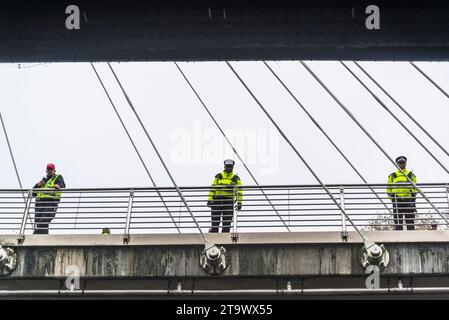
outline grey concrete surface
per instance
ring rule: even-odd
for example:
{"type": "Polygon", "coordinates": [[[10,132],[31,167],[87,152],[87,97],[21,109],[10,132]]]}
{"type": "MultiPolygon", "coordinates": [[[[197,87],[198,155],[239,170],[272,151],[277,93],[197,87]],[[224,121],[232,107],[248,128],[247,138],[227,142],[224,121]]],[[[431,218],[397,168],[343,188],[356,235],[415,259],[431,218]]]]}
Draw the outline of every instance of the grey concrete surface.
{"type": "MultiPolygon", "coordinates": [[[[203,248],[201,237],[196,234],[180,235],[133,235],[129,244],[124,245],[120,235],[94,236],[89,235],[63,236],[27,236],[23,245],[14,245],[18,255],[18,268],[9,276],[19,278],[64,277],[68,266],[78,266],[81,276],[99,278],[130,277],[181,277],[185,278],[206,276],[199,264],[199,258],[203,248]]],[[[360,264],[360,252],[362,244],[355,234],[351,234],[348,243],[341,241],[339,233],[328,233],[313,233],[241,234],[237,243],[232,243],[229,234],[214,234],[207,237],[216,244],[225,246],[230,258],[231,266],[221,277],[301,276],[357,276],[365,274],[360,264]]],[[[383,274],[396,275],[449,275],[449,233],[441,231],[418,231],[414,232],[389,232],[367,233],[368,239],[385,244],[391,256],[391,262],[383,274]]],[[[11,238],[1,238],[2,243],[13,243],[11,238]]]]}
{"type": "MultiPolygon", "coordinates": [[[[340,232],[267,232],[263,233],[240,233],[238,236],[238,244],[313,244],[344,243],[341,238],[340,232]]],[[[21,246],[31,246],[35,247],[44,246],[118,246],[123,245],[123,240],[122,235],[118,234],[104,235],[88,235],[79,234],[75,235],[26,235],[24,240],[21,246]]],[[[422,243],[449,242],[449,231],[441,230],[430,231],[405,231],[401,232],[393,231],[363,231],[367,238],[375,242],[390,243],[422,243]]],[[[180,234],[132,234],[128,245],[137,246],[182,245],[202,245],[203,241],[200,234],[180,234]]],[[[207,239],[214,243],[227,244],[233,244],[230,233],[215,233],[213,234],[206,234],[207,239]]],[[[15,244],[19,243],[17,235],[0,235],[0,242],[15,244]]],[[[347,243],[362,243],[360,236],[355,232],[349,232],[347,243]]]]}

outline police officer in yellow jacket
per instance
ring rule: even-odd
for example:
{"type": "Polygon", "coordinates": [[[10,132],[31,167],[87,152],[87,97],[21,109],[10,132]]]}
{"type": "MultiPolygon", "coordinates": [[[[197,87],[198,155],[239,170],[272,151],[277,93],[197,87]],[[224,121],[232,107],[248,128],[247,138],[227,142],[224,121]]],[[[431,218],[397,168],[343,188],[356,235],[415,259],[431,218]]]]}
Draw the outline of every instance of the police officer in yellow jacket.
{"type": "Polygon", "coordinates": [[[415,183],[417,182],[416,176],[411,172],[406,169],[407,158],[405,156],[396,157],[396,162],[403,172],[403,173],[399,170],[389,175],[387,192],[388,196],[393,203],[394,216],[395,230],[403,230],[404,215],[407,228],[407,230],[414,230],[415,228],[414,222],[416,209],[416,197],[417,191],[408,180],[407,177],[415,183]]]}
{"type": "Polygon", "coordinates": [[[233,173],[233,170],[235,162],[229,159],[224,161],[224,171],[216,175],[212,185],[215,188],[211,188],[208,198],[208,206],[211,207],[211,214],[212,226],[209,232],[216,233],[219,231],[220,221],[222,221],[222,232],[230,232],[230,228],[233,216],[233,210],[235,202],[237,202],[237,210],[241,210],[243,197],[241,188],[237,188],[237,194],[235,195],[235,186],[241,186],[241,181],[239,177],[233,173]]]}
{"type": "Polygon", "coordinates": [[[60,189],[65,187],[65,183],[63,177],[56,173],[55,164],[48,164],[46,168],[46,176],[41,179],[33,188],[42,188],[47,190],[37,191],[34,195],[36,196],[35,213],[35,229],[33,234],[48,234],[49,222],[55,217],[59,202],[60,202],[61,194],[60,189]],[[48,189],[55,189],[53,191],[48,189]]]}

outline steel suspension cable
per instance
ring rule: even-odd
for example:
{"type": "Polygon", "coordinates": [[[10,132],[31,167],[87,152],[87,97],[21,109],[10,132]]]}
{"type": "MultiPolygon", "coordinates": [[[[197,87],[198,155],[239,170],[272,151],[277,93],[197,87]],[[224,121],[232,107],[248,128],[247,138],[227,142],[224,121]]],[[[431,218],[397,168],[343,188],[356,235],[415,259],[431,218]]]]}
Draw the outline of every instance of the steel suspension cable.
{"type": "MultiPolygon", "coordinates": [[[[227,142],[232,149],[235,154],[241,162],[246,170],[249,174],[258,187],[260,185],[259,183],[248,167],[240,155],[231,142],[228,138],[224,131],[219,124],[204,102],[183,71],[180,67],[177,62],[173,62],[189,86],[192,90],[199,101],[212,120],[227,142]]],[[[260,190],[274,210],[288,231],[291,232],[290,228],[287,225],[284,220],[275,207],[269,199],[265,192],[261,188],[260,190]]]]}
{"type": "Polygon", "coordinates": [[[7,144],[9,151],[10,155],[13,165],[18,183],[21,189],[23,189],[23,188],[20,177],[17,167],[16,163],[12,150],[9,139],[1,112],[0,113],[0,118],[2,126],[7,144]]]}
{"type": "MultiPolygon", "coordinates": [[[[318,122],[307,109],[292,92],[284,82],[280,78],[277,74],[269,65],[266,61],[262,61],[265,65],[273,75],[289,94],[294,100],[297,104],[306,114],[309,118],[314,124],[323,134],[332,145],[353,170],[360,178],[367,186],[368,184],[367,180],[364,177],[343,152],[336,144],[333,140],[321,126],[318,122]]],[[[386,203],[382,200],[374,189],[370,185],[369,188],[381,203],[382,203],[391,215],[391,210],[386,203]]]]}
{"type": "Polygon", "coordinates": [[[444,95],[448,98],[449,98],[449,93],[448,93],[442,88],[429,76],[420,68],[414,63],[412,62],[408,62],[420,73],[430,82],[444,95]]]}
{"type": "Polygon", "coordinates": [[[362,80],[345,64],[341,61],[340,62],[342,66],[365,88],[378,103],[380,105],[406,130],[409,134],[435,161],[442,167],[444,171],[449,174],[449,171],[429,149],[414,135],[411,131],[380,99],[370,88],[368,88],[362,80]]]}
{"type": "Polygon", "coordinates": [[[122,92],[130,107],[134,113],[137,119],[146,135],[156,154],[173,184],[178,194],[190,215],[201,235],[205,243],[211,243],[206,237],[201,228],[199,224],[189,206],[183,194],[171,173],[153,140],[149,134],[145,126],[135,108],[131,100],[126,92],[114,70],[108,61],[108,65],[122,92]]]}
{"type": "Polygon", "coordinates": [[[249,88],[244,81],[228,61],[225,61],[227,65],[254,100],[276,128],[285,141],[289,144],[292,149],[296,154],[325,191],[329,196],[338,208],[341,211],[351,224],[359,235],[365,244],[369,242],[367,238],[363,234],[360,230],[355,224],[343,208],[338,202],[327,187],[321,180],[305,159],[285,134],[274,119],[272,118],[270,114],[261,103],[249,88]]]}
{"type": "MultiPolygon", "coordinates": [[[[123,128],[141,163],[151,182],[156,189],[156,184],[152,176],[141,155],[135,143],[119,113],[102,80],[95,67],[91,61],[91,66],[97,78],[107,97],[123,128]]],[[[180,230],[174,219],[159,190],[156,191],[164,206],[172,220],[179,234],[180,230]]]]}
{"type": "Polygon", "coordinates": [[[315,79],[325,90],[334,100],[341,108],[357,125],[365,134],[391,162],[407,179],[407,180],[421,195],[431,206],[442,218],[449,226],[449,221],[435,206],[425,194],[410,177],[407,176],[404,172],[395,162],[383,148],[372,136],[357,119],[346,107],[332,92],[321,80],[303,61],[299,61],[302,65],[315,79]]]}
{"type": "MultiPolygon", "coordinates": [[[[0,121],[2,125],[3,130],[7,144],[10,155],[12,161],[16,176],[20,189],[23,189],[23,187],[18,170],[14,156],[5,125],[1,112],[0,113],[0,121]]],[[[30,216],[28,214],[28,219],[30,219],[30,222],[33,227],[34,227],[34,223],[32,221],[30,216]]],[[[24,195],[22,194],[25,204],[26,202],[26,200],[24,195]]]]}
{"type": "Polygon", "coordinates": [[[407,115],[407,117],[425,133],[447,156],[449,156],[449,152],[427,131],[408,111],[402,106],[400,105],[398,101],[393,98],[372,76],[357,62],[354,61],[354,64],[373,82],[384,94],[388,96],[391,101],[393,101],[398,108],[407,115]]]}

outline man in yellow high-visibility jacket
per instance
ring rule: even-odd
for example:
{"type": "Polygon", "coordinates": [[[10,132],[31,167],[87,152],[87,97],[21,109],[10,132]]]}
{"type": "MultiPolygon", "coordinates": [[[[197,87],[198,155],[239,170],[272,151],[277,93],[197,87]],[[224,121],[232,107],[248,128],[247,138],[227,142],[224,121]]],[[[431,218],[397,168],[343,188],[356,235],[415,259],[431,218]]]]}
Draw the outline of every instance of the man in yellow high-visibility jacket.
{"type": "Polygon", "coordinates": [[[239,177],[233,173],[233,170],[235,162],[229,159],[224,161],[224,171],[216,175],[212,185],[215,188],[211,188],[208,198],[208,206],[211,207],[211,214],[212,226],[209,232],[214,233],[218,232],[221,220],[222,222],[222,232],[230,232],[230,228],[233,216],[235,202],[237,202],[237,210],[241,210],[243,197],[241,188],[235,188],[242,185],[239,177]]]}
{"type": "Polygon", "coordinates": [[[401,169],[389,175],[387,192],[388,196],[393,203],[394,216],[395,230],[403,230],[404,215],[405,217],[405,222],[407,226],[407,230],[414,230],[415,228],[414,222],[416,209],[416,197],[417,191],[408,180],[407,177],[415,183],[417,183],[416,175],[406,169],[407,157],[401,156],[396,158],[396,162],[401,169]]]}
{"type": "Polygon", "coordinates": [[[54,164],[48,164],[46,170],[46,176],[32,188],[40,188],[48,190],[37,191],[35,195],[36,196],[35,213],[35,229],[33,234],[48,234],[49,223],[55,216],[61,196],[61,192],[50,190],[48,189],[60,190],[61,188],[65,188],[65,183],[62,175],[56,174],[56,170],[54,164]]]}

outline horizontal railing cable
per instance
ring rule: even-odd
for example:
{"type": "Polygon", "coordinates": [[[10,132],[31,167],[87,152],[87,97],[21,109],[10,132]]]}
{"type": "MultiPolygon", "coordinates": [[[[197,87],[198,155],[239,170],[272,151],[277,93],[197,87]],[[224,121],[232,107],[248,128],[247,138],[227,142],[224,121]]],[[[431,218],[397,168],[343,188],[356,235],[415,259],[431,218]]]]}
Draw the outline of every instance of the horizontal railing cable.
{"type": "MultiPolygon", "coordinates": [[[[241,188],[247,188],[244,208],[236,218],[241,232],[253,230],[261,232],[278,231],[286,230],[278,214],[287,222],[292,231],[340,230],[341,212],[321,185],[278,186],[274,188],[262,185],[252,190],[250,185],[241,188]],[[261,189],[277,209],[276,213],[266,201],[261,189]]],[[[130,191],[136,188],[121,189],[121,193],[99,193],[100,189],[95,189],[95,193],[91,193],[90,189],[76,189],[77,194],[71,189],[61,189],[62,195],[58,210],[51,224],[52,233],[66,233],[100,232],[102,227],[107,226],[112,230],[123,230],[123,222],[126,218],[126,201],[114,199],[111,195],[122,198],[122,194],[130,195],[130,191]]],[[[175,197],[162,203],[151,186],[134,193],[133,217],[130,227],[130,231],[139,232],[162,233],[176,231],[166,210],[166,206],[173,212],[178,208],[180,213],[178,225],[180,230],[191,232],[196,229],[187,209],[179,203],[179,196],[173,186],[170,191],[175,197]]],[[[369,188],[378,188],[383,190],[379,195],[386,200],[385,185],[377,186],[373,184],[350,189],[350,185],[338,184],[336,189],[329,189],[335,198],[339,195],[338,187],[342,186],[344,191],[345,209],[357,227],[366,227],[370,230],[378,230],[376,226],[387,230],[394,227],[392,215],[382,206],[369,188]]],[[[10,190],[0,190],[0,233],[17,233],[23,220],[24,204],[20,196],[24,193],[32,193],[33,190],[17,190],[15,194],[10,190]],[[15,201],[8,199],[17,194],[15,201]]],[[[207,193],[204,187],[198,186],[199,192],[191,189],[184,191],[184,196],[199,225],[203,228],[210,226],[210,210],[206,205],[207,193]]],[[[416,228],[433,229],[445,225],[443,219],[435,213],[435,209],[424,198],[418,197],[414,203],[417,214],[412,223],[416,228]]],[[[449,213],[449,195],[446,182],[437,184],[418,184],[424,190],[436,209],[449,213]]],[[[36,206],[33,199],[30,205],[31,210],[36,206]]],[[[52,208],[52,206],[41,206],[41,209],[52,208]]]]}

